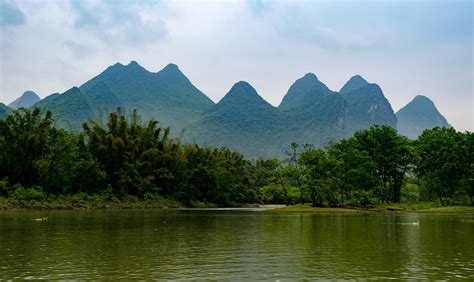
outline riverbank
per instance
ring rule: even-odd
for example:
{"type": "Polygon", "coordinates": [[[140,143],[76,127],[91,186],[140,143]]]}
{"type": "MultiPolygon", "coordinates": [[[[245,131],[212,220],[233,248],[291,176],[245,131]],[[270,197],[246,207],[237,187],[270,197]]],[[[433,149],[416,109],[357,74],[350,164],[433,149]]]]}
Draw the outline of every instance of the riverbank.
{"type": "Polygon", "coordinates": [[[3,211],[30,210],[77,210],[110,209],[134,209],[179,208],[185,207],[186,206],[176,200],[158,197],[142,200],[140,200],[135,197],[128,197],[125,199],[120,199],[113,197],[107,197],[100,195],[75,194],[77,195],[60,196],[37,200],[20,200],[9,198],[0,197],[0,210],[3,211]]]}
{"type": "Polygon", "coordinates": [[[431,213],[474,213],[474,206],[441,206],[435,203],[403,204],[395,204],[366,207],[346,205],[334,207],[335,206],[313,207],[309,204],[299,204],[287,206],[283,205],[269,205],[236,203],[224,206],[213,203],[199,202],[192,202],[187,205],[173,199],[165,198],[160,196],[150,197],[146,199],[140,199],[130,196],[124,199],[101,195],[89,195],[81,193],[80,194],[52,197],[40,200],[21,200],[10,198],[0,197],[0,211],[41,210],[84,210],[107,209],[155,209],[178,208],[198,208],[202,209],[225,208],[258,208],[270,212],[303,212],[326,213],[343,213],[366,212],[408,212],[431,213]]]}
{"type": "Polygon", "coordinates": [[[474,213],[474,206],[434,206],[425,204],[424,205],[420,204],[405,205],[391,205],[368,207],[351,206],[331,207],[313,207],[309,204],[302,204],[287,206],[270,210],[270,212],[303,212],[326,213],[340,213],[363,212],[408,212],[431,213],[474,213]]]}
{"type": "Polygon", "coordinates": [[[100,195],[90,195],[83,193],[72,195],[64,195],[37,200],[38,199],[30,200],[20,199],[0,197],[0,211],[17,211],[40,210],[89,210],[112,209],[156,209],[179,208],[214,209],[219,208],[258,208],[264,210],[279,208],[284,207],[284,205],[268,205],[241,203],[233,203],[224,206],[213,203],[194,201],[187,204],[182,203],[174,199],[166,198],[156,195],[143,199],[139,199],[136,197],[129,196],[123,199],[115,197],[100,195]]]}

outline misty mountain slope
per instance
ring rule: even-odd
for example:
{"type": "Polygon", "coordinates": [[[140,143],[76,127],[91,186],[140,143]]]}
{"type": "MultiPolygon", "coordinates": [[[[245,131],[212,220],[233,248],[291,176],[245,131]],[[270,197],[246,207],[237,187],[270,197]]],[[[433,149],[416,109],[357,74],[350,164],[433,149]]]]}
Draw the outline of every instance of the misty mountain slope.
{"type": "Polygon", "coordinates": [[[122,107],[122,104],[116,96],[104,82],[100,81],[91,86],[88,90],[84,95],[86,98],[94,114],[94,118],[102,119],[106,118],[109,113],[115,111],[118,107],[122,107]]]}
{"type": "Polygon", "coordinates": [[[57,126],[73,131],[81,130],[82,126],[82,123],[94,117],[94,112],[86,97],[79,88],[74,87],[61,94],[56,93],[49,96],[34,105],[34,107],[38,107],[44,110],[52,111],[53,117],[57,126]]]}
{"type": "Polygon", "coordinates": [[[369,84],[363,77],[359,75],[355,75],[349,79],[341,89],[339,92],[339,93],[344,94],[346,94],[358,89],[359,89],[369,84]]]}
{"type": "Polygon", "coordinates": [[[304,108],[309,105],[317,103],[324,97],[329,95],[333,93],[325,84],[318,80],[317,76],[313,73],[309,73],[301,78],[296,80],[290,87],[286,94],[283,98],[282,101],[278,107],[281,111],[289,111],[304,108]]]}
{"type": "Polygon", "coordinates": [[[347,104],[343,96],[336,92],[331,91],[325,84],[319,81],[315,75],[310,73],[295,81],[290,87],[283,99],[279,107],[284,116],[286,123],[286,127],[285,137],[280,141],[288,145],[292,142],[317,144],[315,145],[321,145],[330,140],[341,138],[344,134],[347,104]]]}
{"type": "Polygon", "coordinates": [[[416,139],[425,129],[430,129],[438,126],[441,127],[451,127],[444,116],[440,113],[432,101],[428,98],[424,96],[418,95],[410,102],[396,113],[398,120],[397,128],[400,134],[402,134],[412,139],[416,139]]]}
{"type": "Polygon", "coordinates": [[[347,93],[343,94],[348,104],[347,126],[348,134],[351,134],[356,131],[370,127],[372,125],[388,125],[396,129],[397,119],[389,102],[385,97],[380,87],[376,84],[371,83],[347,93]]]}
{"type": "Polygon", "coordinates": [[[10,114],[12,113],[13,109],[12,109],[4,104],[2,103],[0,103],[0,119],[4,119],[5,118],[10,114]]]}
{"type": "Polygon", "coordinates": [[[275,138],[284,128],[282,116],[278,110],[263,99],[255,90],[251,85],[242,81],[235,84],[225,96],[214,106],[202,115],[199,121],[194,124],[190,137],[192,141],[196,141],[201,144],[217,147],[225,146],[243,153],[249,156],[269,156],[277,154],[278,150],[275,138]]]}
{"type": "MultiPolygon", "coordinates": [[[[161,122],[163,126],[171,126],[173,136],[182,136],[184,142],[195,142],[201,145],[217,147],[224,146],[242,153],[251,158],[262,157],[282,157],[292,142],[322,146],[329,142],[350,136],[356,131],[375,125],[397,126],[397,115],[400,120],[398,127],[401,133],[412,137],[417,136],[423,129],[435,126],[450,126],[439,113],[429,99],[419,96],[395,115],[390,104],[377,84],[369,83],[359,75],[351,77],[338,92],[331,90],[313,74],[309,73],[298,79],[291,85],[278,108],[272,106],[261,97],[251,85],[243,81],[236,83],[218,103],[214,104],[207,96],[194,86],[175,64],[170,64],[158,72],[149,72],[133,60],[129,65],[114,64],[78,88],[74,87],[62,94],[53,94],[33,105],[52,111],[58,126],[75,131],[82,129],[82,123],[92,119],[104,121],[108,113],[120,107],[127,111],[137,109],[143,120],[153,118],[161,122]]],[[[5,107],[4,112],[10,111],[5,107]]]]}
{"type": "Polygon", "coordinates": [[[8,105],[10,108],[15,110],[21,108],[21,107],[26,108],[27,108],[33,105],[41,100],[41,99],[35,92],[31,91],[25,91],[21,96],[8,105]]]}
{"type": "Polygon", "coordinates": [[[186,127],[193,121],[197,120],[200,114],[209,109],[214,103],[193,85],[189,80],[179,69],[176,65],[170,64],[160,71],[156,73],[149,72],[133,60],[131,63],[125,66],[121,64],[116,64],[108,68],[103,72],[82,85],[80,88],[87,96],[91,96],[94,91],[93,87],[99,82],[104,83],[118,99],[118,103],[128,110],[137,109],[144,119],[154,118],[167,126],[173,127],[175,133],[180,130],[186,127]]]}

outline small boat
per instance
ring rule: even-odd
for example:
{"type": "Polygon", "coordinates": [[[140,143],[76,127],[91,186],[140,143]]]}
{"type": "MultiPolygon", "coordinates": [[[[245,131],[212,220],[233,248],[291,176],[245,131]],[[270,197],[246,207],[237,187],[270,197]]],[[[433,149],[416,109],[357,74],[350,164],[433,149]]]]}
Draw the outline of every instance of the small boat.
{"type": "Polygon", "coordinates": [[[35,221],[47,221],[48,219],[48,217],[44,217],[42,218],[38,218],[32,219],[35,221]]]}

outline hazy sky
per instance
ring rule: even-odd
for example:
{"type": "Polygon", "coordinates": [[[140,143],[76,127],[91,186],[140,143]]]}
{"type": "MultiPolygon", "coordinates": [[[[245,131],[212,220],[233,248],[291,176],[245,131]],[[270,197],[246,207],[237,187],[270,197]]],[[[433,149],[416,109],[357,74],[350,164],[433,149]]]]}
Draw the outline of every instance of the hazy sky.
{"type": "Polygon", "coordinates": [[[63,92],[73,86],[78,86],[116,62],[127,64],[133,59],[150,71],[158,71],[170,62],[176,63],[197,87],[215,101],[223,97],[233,84],[240,80],[247,80],[271,104],[278,105],[293,81],[310,71],[333,90],[339,90],[352,75],[360,74],[370,82],[378,83],[396,111],[417,95],[425,95],[432,99],[451,124],[459,130],[474,130],[473,1],[224,1],[123,1],[119,0],[67,1],[0,0],[0,102],[9,103],[26,90],[33,90],[43,97],[55,92],[63,92]]]}

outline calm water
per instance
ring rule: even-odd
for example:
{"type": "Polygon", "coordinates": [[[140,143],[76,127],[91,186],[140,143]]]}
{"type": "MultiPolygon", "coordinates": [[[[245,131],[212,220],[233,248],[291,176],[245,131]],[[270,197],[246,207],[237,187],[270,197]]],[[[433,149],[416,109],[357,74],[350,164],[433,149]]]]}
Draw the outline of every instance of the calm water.
{"type": "Polygon", "coordinates": [[[413,279],[474,279],[474,214],[449,215],[395,214],[326,214],[294,213],[284,214],[255,211],[231,210],[220,211],[158,210],[134,211],[122,210],[118,211],[73,211],[0,213],[0,278],[7,279],[29,278],[62,279],[113,279],[117,278],[134,279],[150,279],[277,280],[306,278],[311,279],[388,279],[392,278],[413,279]],[[49,221],[35,221],[31,219],[46,216],[49,221]],[[419,225],[405,224],[419,221],[419,225]]]}

